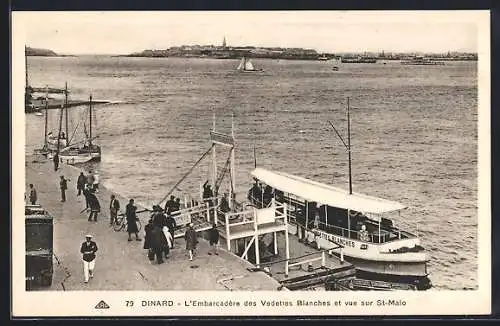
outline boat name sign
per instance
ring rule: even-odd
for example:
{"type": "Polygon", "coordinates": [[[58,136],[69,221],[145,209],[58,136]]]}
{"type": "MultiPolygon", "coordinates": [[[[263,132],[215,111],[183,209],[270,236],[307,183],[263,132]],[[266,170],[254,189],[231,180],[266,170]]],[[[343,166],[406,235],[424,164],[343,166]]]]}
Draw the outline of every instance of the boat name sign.
{"type": "Polygon", "coordinates": [[[330,234],[328,234],[324,232],[319,231],[319,236],[324,239],[335,242],[344,246],[355,248],[355,242],[350,240],[347,240],[343,238],[330,234]]]}

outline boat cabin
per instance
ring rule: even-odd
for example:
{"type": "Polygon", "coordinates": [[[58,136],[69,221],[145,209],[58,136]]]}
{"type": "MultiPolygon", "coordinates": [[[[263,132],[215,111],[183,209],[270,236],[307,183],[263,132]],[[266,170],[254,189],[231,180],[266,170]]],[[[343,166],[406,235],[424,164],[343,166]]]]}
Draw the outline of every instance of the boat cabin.
{"type": "Polygon", "coordinates": [[[273,198],[278,202],[286,204],[288,213],[289,223],[300,225],[305,233],[305,229],[321,231],[341,237],[369,243],[385,243],[397,240],[417,237],[413,233],[397,228],[390,217],[400,217],[400,212],[407,207],[399,203],[356,193],[350,194],[344,190],[303,178],[280,172],[271,171],[260,168],[255,168],[252,173],[255,183],[249,191],[247,197],[252,204],[258,207],[267,207],[273,198]]]}

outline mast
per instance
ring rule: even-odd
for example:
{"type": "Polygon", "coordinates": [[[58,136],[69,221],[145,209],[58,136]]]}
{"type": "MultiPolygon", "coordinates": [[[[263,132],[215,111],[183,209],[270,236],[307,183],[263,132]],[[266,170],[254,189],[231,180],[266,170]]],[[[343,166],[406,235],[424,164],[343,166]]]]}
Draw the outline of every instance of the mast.
{"type": "Polygon", "coordinates": [[[65,124],[66,146],[69,146],[69,144],[68,137],[69,137],[68,130],[68,95],[67,82],[65,82],[65,100],[64,104],[65,108],[65,124]]]}
{"type": "Polygon", "coordinates": [[[45,116],[44,135],[44,148],[47,148],[48,144],[47,138],[48,120],[48,85],[47,87],[45,101],[45,116]]]}
{"type": "Polygon", "coordinates": [[[350,100],[348,96],[347,99],[347,119],[348,145],[348,154],[349,180],[349,194],[352,194],[352,182],[351,163],[351,145],[350,126],[350,100]]]}
{"type": "Polygon", "coordinates": [[[62,127],[62,120],[64,107],[65,106],[61,105],[59,121],[59,128],[57,142],[57,146],[56,153],[59,154],[60,146],[60,138],[62,127]]]}
{"type": "Polygon", "coordinates": [[[29,86],[28,73],[27,55],[27,48],[25,44],[25,86],[26,90],[27,90],[29,86]]]}
{"type": "Polygon", "coordinates": [[[90,118],[89,129],[89,147],[91,147],[92,137],[92,95],[90,95],[89,100],[89,114],[90,118]]]}

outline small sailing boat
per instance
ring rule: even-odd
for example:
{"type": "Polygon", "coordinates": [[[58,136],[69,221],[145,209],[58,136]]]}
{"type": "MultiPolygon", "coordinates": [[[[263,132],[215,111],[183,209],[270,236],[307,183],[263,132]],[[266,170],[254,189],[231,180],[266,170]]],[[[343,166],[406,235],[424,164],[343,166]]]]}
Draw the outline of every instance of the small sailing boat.
{"type": "Polygon", "coordinates": [[[101,149],[99,145],[93,143],[92,130],[92,96],[90,96],[89,101],[89,133],[88,135],[86,129],[84,130],[85,136],[84,140],[81,141],[63,149],[60,151],[59,155],[61,162],[73,165],[74,164],[84,163],[92,161],[100,161],[101,157],[101,149]]]}
{"type": "Polygon", "coordinates": [[[248,59],[245,57],[243,57],[240,62],[237,68],[238,71],[241,72],[263,72],[263,69],[255,69],[250,59],[248,59]]]}

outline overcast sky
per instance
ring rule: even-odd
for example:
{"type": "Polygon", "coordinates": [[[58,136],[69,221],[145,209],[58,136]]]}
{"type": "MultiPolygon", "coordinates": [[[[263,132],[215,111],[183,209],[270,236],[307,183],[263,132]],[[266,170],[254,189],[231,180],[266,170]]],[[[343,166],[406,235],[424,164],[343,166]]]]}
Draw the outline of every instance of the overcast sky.
{"type": "Polygon", "coordinates": [[[427,52],[466,51],[477,52],[478,34],[477,22],[481,19],[489,19],[485,12],[446,11],[434,12],[396,12],[312,11],[278,12],[273,12],[13,12],[13,37],[23,37],[27,46],[50,49],[61,54],[125,54],[150,49],[163,49],[178,45],[208,44],[221,45],[224,35],[229,46],[251,45],[313,48],[320,52],[369,51],[422,51],[427,52]]]}

